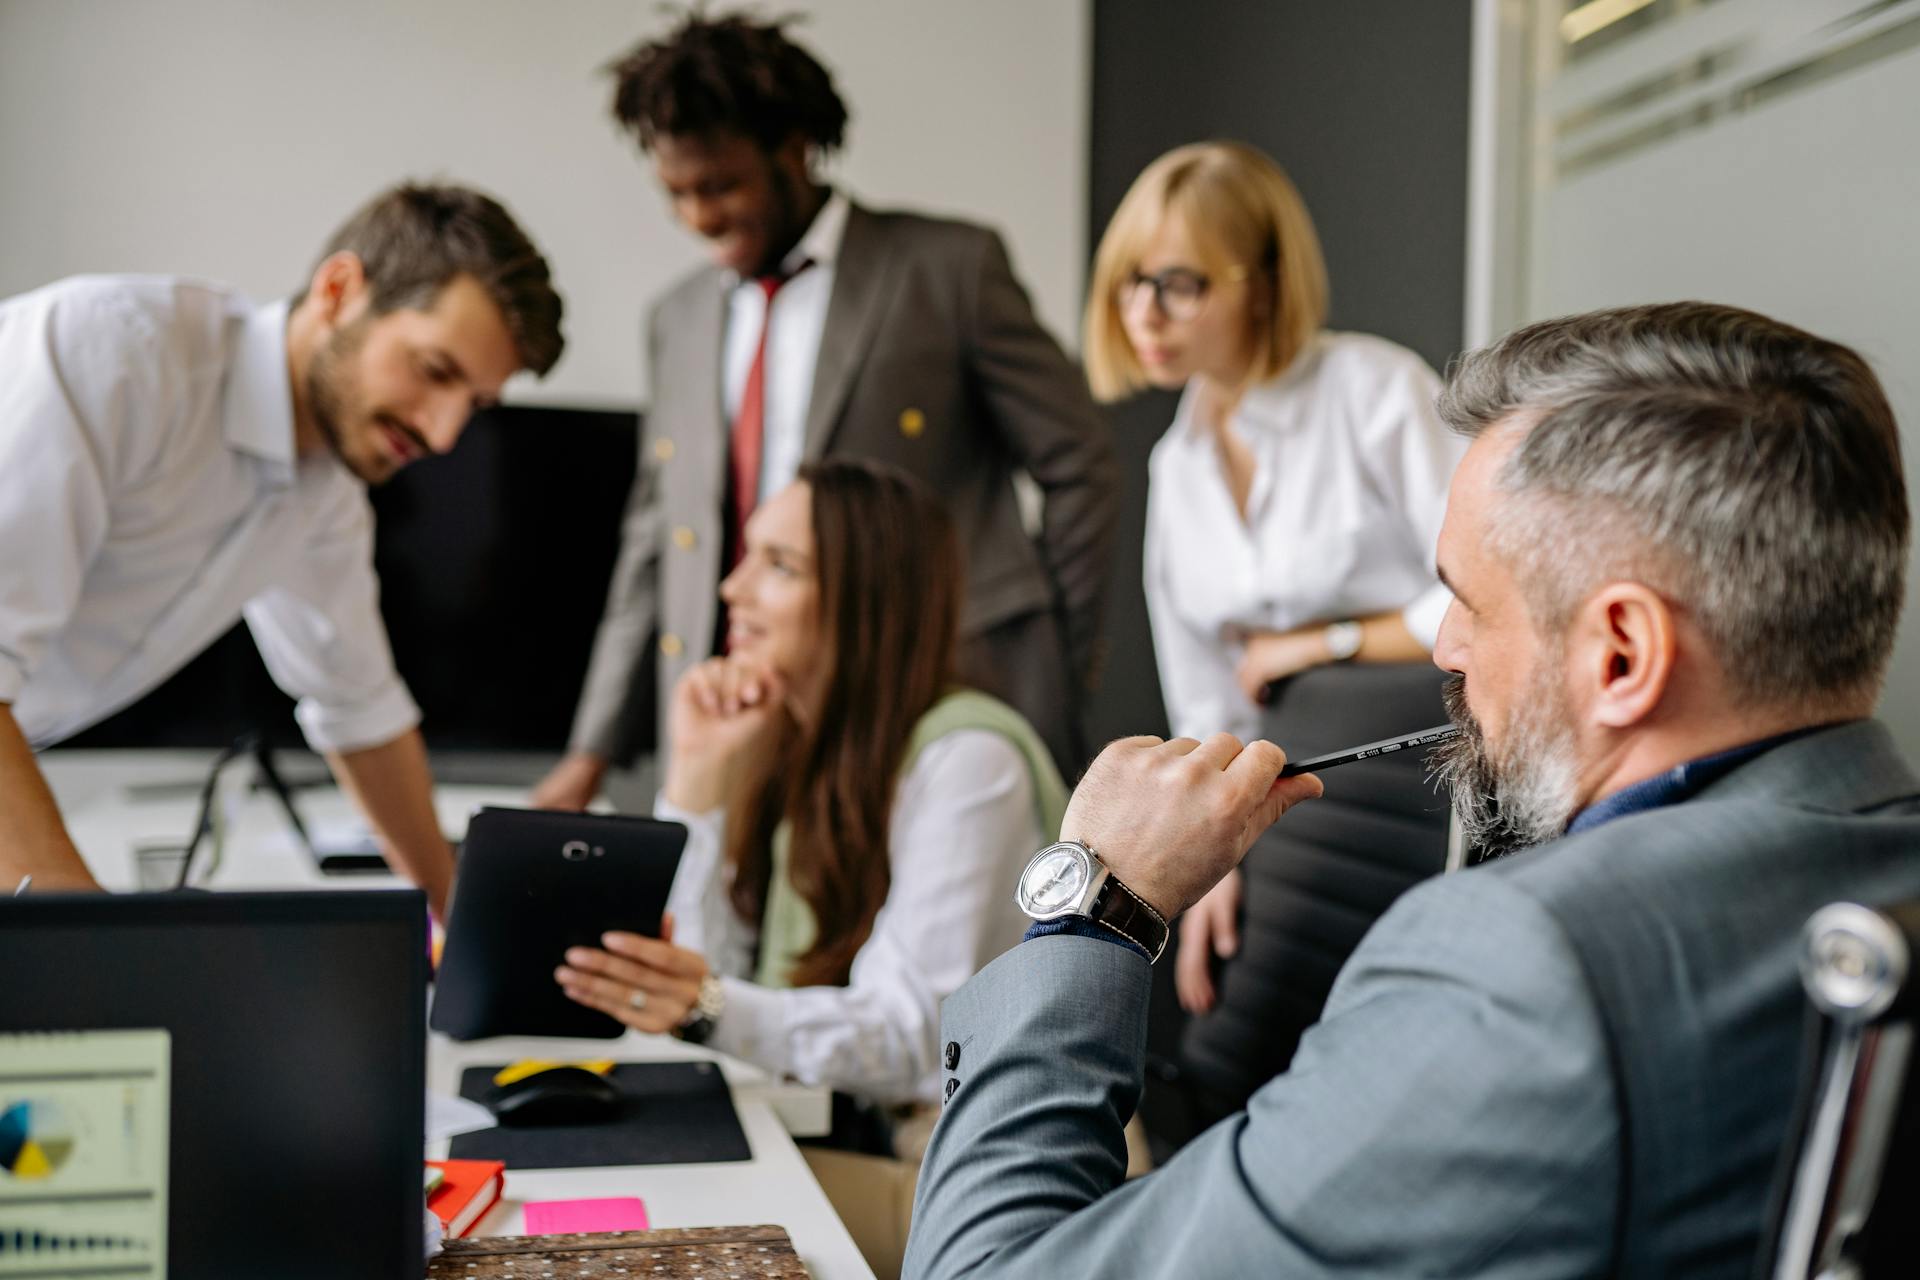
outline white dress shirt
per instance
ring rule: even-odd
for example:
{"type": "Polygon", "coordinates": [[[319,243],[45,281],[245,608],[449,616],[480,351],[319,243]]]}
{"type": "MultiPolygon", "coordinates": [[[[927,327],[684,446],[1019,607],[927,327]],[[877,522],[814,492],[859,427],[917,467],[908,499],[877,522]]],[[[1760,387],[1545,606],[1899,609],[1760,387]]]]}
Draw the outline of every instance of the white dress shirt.
{"type": "Polygon", "coordinates": [[[1029,922],[1014,903],[1013,887],[1026,860],[1044,843],[1029,770],[1019,751],[1004,736],[985,730],[964,728],[927,743],[897,785],[888,837],[892,885],[867,939],[853,959],[848,985],[778,990],[751,983],[757,927],[740,919],[729,901],[722,811],[694,815],[658,799],[654,816],[686,824],[690,835],[669,897],[677,944],[701,953],[726,988],[726,1002],[708,1045],[787,1077],[852,1093],[877,1103],[940,1101],[939,1014],[941,1002],[979,969],[1021,939],[1029,922]]]}
{"type": "Polygon", "coordinates": [[[330,455],[296,459],[286,348],[287,304],[259,307],[216,285],[159,277],[77,277],[0,303],[0,548],[0,693],[35,748],[58,742],[138,699],[245,616],[273,679],[298,701],[298,721],[315,749],[346,750],[386,743],[418,722],[418,711],[394,669],[378,606],[372,555],[373,520],[363,486],[330,455]]]}
{"type": "MultiPolygon", "coordinates": [[[[782,264],[783,273],[792,273],[803,261],[812,264],[784,284],[774,295],[763,378],[763,438],[758,500],[764,501],[794,480],[803,458],[805,425],[835,271],[849,212],[849,198],[835,190],[782,264]]],[[[730,289],[723,352],[723,406],[729,425],[736,419],[764,324],[768,321],[766,293],[755,279],[745,278],[730,289]]]]}
{"type": "Polygon", "coordinates": [[[1450,478],[1467,444],[1442,424],[1433,406],[1440,382],[1418,356],[1380,337],[1323,331],[1280,377],[1246,391],[1228,424],[1253,452],[1255,471],[1244,519],[1235,506],[1215,437],[1195,416],[1193,386],[1182,398],[1175,420],[1151,453],[1144,558],[1145,592],[1162,689],[1174,735],[1201,738],[1222,730],[1248,740],[1261,734],[1261,712],[1239,687],[1235,674],[1249,630],[1279,630],[1400,610],[1412,634],[1431,649],[1451,596],[1436,582],[1435,550],[1450,478]]]}

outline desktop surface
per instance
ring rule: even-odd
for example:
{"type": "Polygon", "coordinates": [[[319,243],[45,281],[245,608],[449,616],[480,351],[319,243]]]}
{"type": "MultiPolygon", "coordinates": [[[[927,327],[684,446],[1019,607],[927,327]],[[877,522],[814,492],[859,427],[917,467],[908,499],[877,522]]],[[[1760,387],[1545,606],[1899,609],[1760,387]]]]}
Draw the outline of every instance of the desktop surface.
{"type": "MultiPolygon", "coordinates": [[[[470,1066],[523,1059],[654,1061],[712,1058],[726,1074],[753,1159],[746,1163],[510,1171],[505,1199],[480,1224],[477,1235],[519,1234],[525,1230],[522,1208],[526,1202],[626,1195],[641,1197],[657,1227],[733,1226],[742,1223],[778,1223],[787,1229],[816,1280],[873,1280],[868,1268],[792,1142],[792,1135],[819,1136],[829,1130],[828,1094],[823,1088],[774,1079],[756,1067],[671,1038],[631,1034],[618,1042],[521,1037],[458,1044],[436,1033],[427,1037],[427,1080],[436,1094],[457,1095],[460,1073],[470,1066]]],[[[62,749],[39,757],[71,832],[104,885],[124,888],[136,882],[131,850],[141,839],[174,836],[189,829],[209,757],[205,751],[94,751],[62,749]]],[[[287,832],[284,817],[266,794],[241,792],[235,798],[224,858],[212,870],[211,888],[224,892],[261,889],[322,890],[344,883],[324,877],[287,832]]],[[[488,774],[435,789],[439,818],[447,832],[460,832],[477,805],[525,805],[525,789],[488,774]]],[[[318,827],[352,819],[354,810],[334,788],[310,790],[300,783],[319,766],[307,761],[288,770],[306,816],[318,827]]],[[[394,877],[365,877],[343,882],[372,897],[400,885],[394,877]]],[[[350,1230],[349,1221],[317,1216],[303,1228],[310,1233],[350,1230]]],[[[438,1137],[425,1146],[428,1159],[448,1155],[448,1138],[438,1137]]],[[[635,804],[643,813],[654,786],[646,779],[635,804]]]]}

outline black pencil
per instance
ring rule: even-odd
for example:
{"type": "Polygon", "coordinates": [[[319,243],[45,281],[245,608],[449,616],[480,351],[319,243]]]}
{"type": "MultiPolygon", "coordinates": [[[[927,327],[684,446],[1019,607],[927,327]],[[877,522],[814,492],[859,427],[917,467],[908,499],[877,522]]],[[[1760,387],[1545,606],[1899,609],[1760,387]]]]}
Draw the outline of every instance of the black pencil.
{"type": "Polygon", "coordinates": [[[1410,748],[1426,746],[1450,739],[1460,731],[1457,725],[1447,724],[1298,761],[1290,762],[1281,770],[1280,777],[1287,777],[1309,772],[1314,772],[1410,748]]]}

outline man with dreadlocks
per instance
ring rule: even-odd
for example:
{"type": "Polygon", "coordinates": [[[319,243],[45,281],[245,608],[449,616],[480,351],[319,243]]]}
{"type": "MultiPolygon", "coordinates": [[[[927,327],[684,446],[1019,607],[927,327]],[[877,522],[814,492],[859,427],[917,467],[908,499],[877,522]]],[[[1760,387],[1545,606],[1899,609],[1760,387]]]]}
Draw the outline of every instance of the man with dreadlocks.
{"type": "Polygon", "coordinates": [[[662,40],[643,42],[615,63],[613,113],[646,153],[679,221],[708,245],[712,262],[674,287],[653,309],[646,337],[652,395],[622,547],[567,754],[535,794],[547,806],[584,807],[612,763],[628,763],[653,737],[653,720],[683,670],[726,644],[717,584],[740,557],[740,531],[756,503],[790,483],[802,463],[835,454],[891,462],[922,478],[947,501],[968,560],[962,662],[965,678],[1013,703],[1040,732],[1068,778],[1084,763],[1078,701],[1091,680],[1115,511],[1117,474],[1108,431],[1074,368],[1038,323],[995,232],[956,221],[864,208],[821,180],[817,166],[842,144],[848,113],[826,69],[775,22],[695,12],[662,40]],[[1037,540],[1023,528],[1011,478],[1024,469],[1046,496],[1037,540]],[[643,660],[658,649],[652,679],[643,660]]]}

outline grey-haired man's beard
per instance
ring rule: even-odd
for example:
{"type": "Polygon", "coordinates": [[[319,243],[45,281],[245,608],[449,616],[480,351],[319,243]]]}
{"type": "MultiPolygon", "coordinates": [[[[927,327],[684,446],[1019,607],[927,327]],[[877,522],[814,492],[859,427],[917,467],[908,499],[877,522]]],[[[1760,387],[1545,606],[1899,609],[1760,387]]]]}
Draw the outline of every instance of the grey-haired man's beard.
{"type": "MultiPolygon", "coordinates": [[[[1443,694],[1450,719],[1462,732],[1433,752],[1433,777],[1449,790],[1469,850],[1477,861],[1499,856],[1552,840],[1562,835],[1577,806],[1577,765],[1562,691],[1544,679],[1531,682],[1506,729],[1502,751],[1496,758],[1466,700],[1463,677],[1455,673],[1445,683],[1443,694]]],[[[1542,663],[1539,670],[1550,673],[1554,664],[1542,663]]]]}

